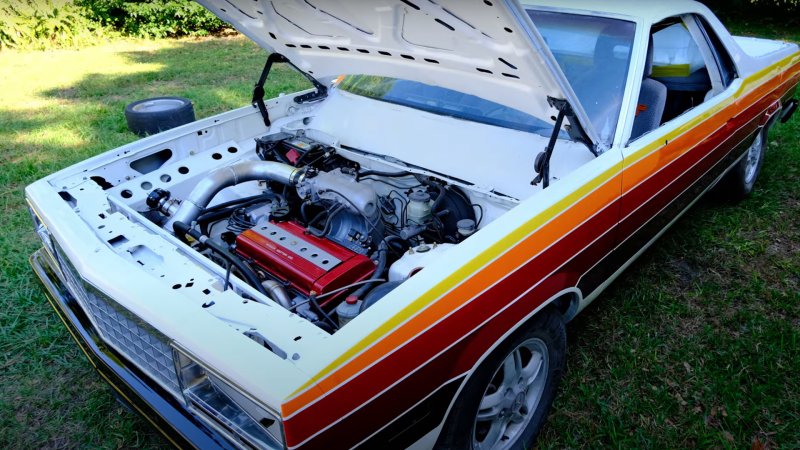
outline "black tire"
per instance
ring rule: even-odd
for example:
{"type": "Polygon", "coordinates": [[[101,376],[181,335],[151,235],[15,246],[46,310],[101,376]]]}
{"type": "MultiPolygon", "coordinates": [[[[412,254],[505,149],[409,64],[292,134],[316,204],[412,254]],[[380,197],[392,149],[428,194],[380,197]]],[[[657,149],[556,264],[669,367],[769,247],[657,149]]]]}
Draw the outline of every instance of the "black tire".
{"type": "MultiPolygon", "coordinates": [[[[474,450],[483,445],[493,448],[520,450],[531,448],[546,420],[564,370],[566,351],[566,334],[564,322],[560,314],[549,308],[538,314],[529,322],[506,339],[478,368],[469,380],[453,406],[435,448],[440,450],[451,449],[461,449],[474,450]],[[526,367],[533,363],[535,352],[530,352],[530,358],[526,363],[522,349],[528,350],[533,342],[537,346],[543,344],[547,351],[546,357],[542,357],[542,361],[546,361],[546,370],[538,369],[547,376],[540,380],[542,384],[532,383],[522,393],[512,389],[506,390],[499,406],[481,409],[482,404],[494,404],[493,398],[501,391],[495,385],[506,386],[506,365],[509,358],[515,363],[520,358],[519,367],[524,370],[513,372],[522,376],[526,367]],[[493,431],[496,426],[503,430],[502,425],[496,425],[497,421],[510,421],[504,431],[510,439],[496,441],[492,436],[498,434],[493,431]],[[525,414],[525,402],[534,407],[525,414]],[[512,426],[514,418],[523,422],[512,426]],[[527,396],[537,396],[539,400],[534,403],[533,398],[527,396]],[[494,411],[504,411],[495,416],[494,411]],[[482,410],[481,421],[477,418],[482,410]],[[486,419],[494,415],[496,419],[486,419]],[[536,385],[536,392],[531,391],[536,385]]],[[[518,383],[514,383],[516,388],[526,383],[521,376],[518,383]]]]}
{"type": "Polygon", "coordinates": [[[125,114],[129,130],[140,136],[151,135],[195,121],[195,115],[192,102],[186,98],[178,97],[158,97],[136,101],[126,105],[125,114]]]}
{"type": "Polygon", "coordinates": [[[758,177],[762,168],[766,152],[768,139],[768,130],[764,129],[759,131],[749,148],[747,153],[737,165],[731,169],[724,179],[722,185],[722,193],[732,201],[741,201],[750,195],[753,191],[758,177]]]}

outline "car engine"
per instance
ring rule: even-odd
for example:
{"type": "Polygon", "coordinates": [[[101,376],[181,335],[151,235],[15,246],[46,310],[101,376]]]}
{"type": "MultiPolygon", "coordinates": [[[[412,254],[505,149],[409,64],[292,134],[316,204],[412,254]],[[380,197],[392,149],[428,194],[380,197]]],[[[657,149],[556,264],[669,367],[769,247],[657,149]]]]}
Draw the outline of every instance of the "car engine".
{"type": "Polygon", "coordinates": [[[302,316],[328,332],[334,332],[424,267],[432,258],[473,234],[479,226],[474,205],[461,189],[435,177],[402,171],[384,172],[362,168],[359,163],[341,156],[335,149],[298,134],[279,133],[255,140],[259,160],[242,162],[215,170],[197,184],[186,198],[176,198],[168,191],[157,189],[151,192],[146,202],[151,209],[150,220],[158,223],[199,252],[226,269],[227,276],[235,275],[281,306],[302,316]],[[260,194],[213,204],[215,196],[224,189],[247,182],[258,182],[260,194]]]}

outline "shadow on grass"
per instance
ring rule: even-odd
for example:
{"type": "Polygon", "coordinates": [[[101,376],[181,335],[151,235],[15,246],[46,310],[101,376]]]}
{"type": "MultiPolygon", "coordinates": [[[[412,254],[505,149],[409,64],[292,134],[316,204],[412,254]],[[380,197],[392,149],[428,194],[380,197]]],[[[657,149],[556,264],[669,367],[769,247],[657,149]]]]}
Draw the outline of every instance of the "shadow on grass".
{"type": "MultiPolygon", "coordinates": [[[[755,196],[738,207],[719,206],[705,199],[608,291],[598,303],[571,324],[570,365],[556,409],[540,443],[543,448],[599,446],[630,447],[749,447],[755,437],[786,443],[800,442],[796,414],[800,389],[797,378],[774,375],[800,372],[797,293],[798,253],[790,246],[800,242],[798,139],[800,132],[796,122],[779,136],[783,142],[769,158],[755,196]]],[[[0,237],[0,292],[0,396],[0,448],[63,447],[160,447],[166,445],[143,420],[118,407],[52,312],[27,265],[27,257],[36,247],[22,193],[23,186],[59,169],[136,139],[126,128],[122,109],[127,103],[152,96],[175,95],[192,98],[199,118],[248,104],[253,82],[261,70],[265,54],[244,40],[225,40],[173,43],[154,50],[122,50],[125,64],[154,66],[159,69],[119,74],[102,73],[90,67],[79,81],[52,85],[35,93],[34,106],[0,104],[0,204],[5,228],[0,237]]],[[[270,94],[297,89],[289,72],[278,72],[270,94]]],[[[41,69],[52,71],[67,59],[41,69]]]]}
{"type": "MultiPolygon", "coordinates": [[[[266,56],[262,50],[243,39],[212,39],[200,41],[178,41],[162,43],[145,43],[147,51],[125,44],[120,51],[105,54],[111,62],[105,64],[101,48],[85,49],[97,53],[96,65],[84,68],[84,75],[69,83],[45,79],[46,85],[39,89],[21,74],[8,82],[34,93],[19,104],[0,103],[0,210],[5,228],[0,238],[0,254],[4,255],[0,267],[0,288],[5,294],[0,299],[0,407],[4,412],[0,421],[0,448],[56,447],[61,448],[90,447],[166,447],[166,442],[152,430],[147,422],[120,407],[86,361],[50,308],[37,281],[28,267],[27,257],[37,246],[25,205],[23,189],[27,184],[70,165],[137,139],[127,128],[124,116],[124,106],[138,99],[167,95],[187,97],[194,102],[197,117],[202,118],[249,104],[253,82],[258,78],[266,56]],[[137,67],[154,68],[145,70],[131,70],[137,67]]],[[[268,95],[294,91],[304,87],[288,69],[279,68],[267,88],[268,95]]],[[[71,52],[51,52],[52,59],[36,53],[43,67],[32,70],[57,70],[70,62],[71,52]]]]}

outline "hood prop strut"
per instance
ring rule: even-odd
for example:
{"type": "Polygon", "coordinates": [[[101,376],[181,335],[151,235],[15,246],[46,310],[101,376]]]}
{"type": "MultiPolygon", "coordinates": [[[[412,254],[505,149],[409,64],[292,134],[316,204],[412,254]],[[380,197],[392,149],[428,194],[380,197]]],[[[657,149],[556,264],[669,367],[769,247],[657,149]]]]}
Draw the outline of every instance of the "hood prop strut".
{"type": "Polygon", "coordinates": [[[556,145],[565,119],[568,119],[570,123],[566,128],[568,133],[572,139],[585,144],[596,158],[598,153],[585,131],[581,126],[571,106],[567,100],[548,97],[548,103],[558,111],[558,115],[554,117],[555,125],[548,144],[544,151],[538,154],[535,161],[534,166],[537,176],[530,184],[536,186],[543,181],[543,189],[549,188],[550,183],[550,161],[556,145]]]}
{"type": "Polygon", "coordinates": [[[293,100],[299,104],[319,100],[327,96],[327,87],[322,84],[314,77],[301,70],[296,66],[286,57],[278,53],[271,53],[268,58],[260,76],[253,90],[252,105],[259,110],[267,127],[271,126],[269,115],[264,99],[265,92],[264,85],[267,79],[272,66],[276,63],[285,63],[303,75],[313,85],[316,91],[296,96],[293,100]]]}

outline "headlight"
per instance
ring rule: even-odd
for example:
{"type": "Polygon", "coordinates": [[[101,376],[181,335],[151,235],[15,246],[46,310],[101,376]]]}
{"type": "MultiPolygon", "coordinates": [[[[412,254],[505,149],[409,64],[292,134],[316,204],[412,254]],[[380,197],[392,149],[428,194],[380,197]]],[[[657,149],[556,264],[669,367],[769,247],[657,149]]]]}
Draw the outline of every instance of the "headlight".
{"type": "Polygon", "coordinates": [[[35,229],[60,273],[59,277],[90,320],[103,340],[124,355],[179,400],[183,399],[189,408],[242,447],[280,450],[285,448],[282,425],[276,414],[271,413],[218,376],[171,346],[169,339],[83,279],[33,209],[29,208],[35,229]]]}
{"type": "Polygon", "coordinates": [[[29,212],[32,218],[35,230],[48,252],[53,256],[55,252],[53,245],[52,239],[49,232],[47,228],[40,219],[37,213],[33,208],[29,206],[29,212]]]}
{"type": "Polygon", "coordinates": [[[180,351],[175,350],[176,369],[183,394],[188,406],[237,439],[243,440],[246,445],[261,448],[284,449],[281,423],[277,418],[226,382],[200,365],[180,351]]]}

